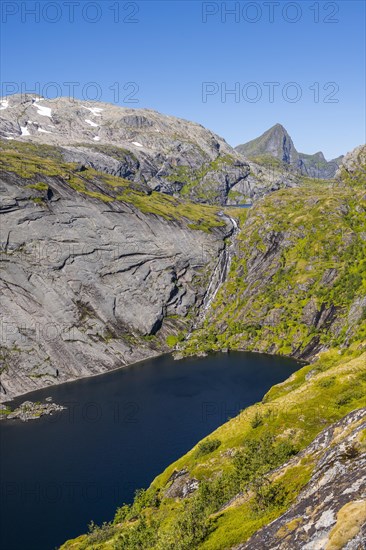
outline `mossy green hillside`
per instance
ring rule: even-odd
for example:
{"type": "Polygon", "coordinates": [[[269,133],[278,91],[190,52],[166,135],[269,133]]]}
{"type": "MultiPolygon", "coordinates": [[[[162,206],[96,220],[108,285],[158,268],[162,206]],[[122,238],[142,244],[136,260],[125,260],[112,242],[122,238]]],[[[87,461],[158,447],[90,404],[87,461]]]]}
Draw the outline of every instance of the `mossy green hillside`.
{"type": "Polygon", "coordinates": [[[366,315],[364,299],[366,292],[366,198],[363,187],[317,184],[313,182],[298,189],[281,190],[262,199],[248,212],[237,239],[237,247],[227,279],[219,291],[202,327],[195,332],[182,348],[186,354],[227,348],[239,349],[308,357],[322,349],[358,345],[366,338],[366,315]]]}
{"type": "Polygon", "coordinates": [[[248,408],[219,428],[157,477],[148,490],[138,492],[132,506],[122,506],[117,512],[114,521],[99,528],[93,525],[91,532],[65,544],[62,550],[81,550],[89,548],[134,550],[139,548],[159,550],[167,549],[188,550],[195,548],[210,550],[225,550],[246,540],[261,527],[271,522],[288,508],[310,478],[315,464],[313,455],[298,455],[324,428],[342,418],[350,411],[366,405],[366,353],[359,350],[352,353],[348,350],[342,354],[337,351],[324,353],[315,364],[303,367],[282,384],[272,388],[260,403],[248,408]],[[170,486],[172,473],[182,470],[189,472],[189,476],[200,481],[199,489],[187,499],[175,499],[165,496],[166,489],[170,486]]]}

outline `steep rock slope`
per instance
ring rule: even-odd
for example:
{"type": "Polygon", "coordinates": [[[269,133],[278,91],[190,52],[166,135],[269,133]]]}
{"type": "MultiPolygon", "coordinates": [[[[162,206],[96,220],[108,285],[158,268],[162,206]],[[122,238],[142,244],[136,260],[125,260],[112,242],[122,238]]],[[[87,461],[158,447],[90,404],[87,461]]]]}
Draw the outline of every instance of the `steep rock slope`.
{"type": "Polygon", "coordinates": [[[323,179],[332,179],[334,176],[342,160],[342,156],[327,162],[322,152],[318,152],[312,155],[301,153],[297,151],[291,138],[286,129],[280,124],[276,124],[257,138],[246,143],[236,147],[236,150],[246,157],[254,161],[267,164],[271,157],[278,160],[285,166],[291,167],[296,172],[309,177],[323,179]]]}
{"type": "Polygon", "coordinates": [[[277,189],[299,185],[303,182],[299,174],[288,169],[289,165],[281,163],[274,167],[250,163],[237,151],[228,145],[223,139],[201,125],[146,109],[130,109],[104,103],[73,100],[66,98],[50,100],[30,95],[13,95],[2,100],[0,110],[0,138],[9,143],[16,139],[33,145],[42,144],[51,145],[57,149],[62,160],[76,163],[147,186],[151,189],[172,195],[179,195],[197,202],[213,204],[239,204],[254,200],[277,189]]]}
{"type": "Polygon", "coordinates": [[[359,188],[361,184],[366,189],[366,145],[361,145],[345,155],[345,156],[336,174],[336,179],[340,182],[352,188],[359,188]]]}
{"type": "Polygon", "coordinates": [[[299,456],[303,460],[310,457],[315,464],[311,479],[301,492],[296,501],[284,515],[257,533],[244,544],[237,546],[235,550],[265,549],[272,550],[292,550],[299,547],[305,550],[313,548],[342,549],[355,550],[362,549],[366,536],[366,409],[360,409],[350,413],[341,420],[322,432],[299,456]]]}
{"type": "Polygon", "coordinates": [[[229,218],[213,207],[188,203],[151,191],[147,186],[135,184],[123,179],[62,162],[57,156],[58,149],[12,142],[2,150],[0,175],[2,264],[0,279],[2,312],[1,321],[1,400],[7,400],[19,394],[45,386],[101,372],[145,358],[167,349],[165,342],[166,336],[189,328],[203,300],[210,276],[224,247],[224,240],[234,229],[229,218]]]}
{"type": "Polygon", "coordinates": [[[284,127],[280,124],[276,124],[257,138],[246,143],[236,147],[235,149],[247,157],[257,157],[263,155],[268,155],[274,157],[287,164],[297,164],[299,157],[298,153],[290,136],[284,127]]]}

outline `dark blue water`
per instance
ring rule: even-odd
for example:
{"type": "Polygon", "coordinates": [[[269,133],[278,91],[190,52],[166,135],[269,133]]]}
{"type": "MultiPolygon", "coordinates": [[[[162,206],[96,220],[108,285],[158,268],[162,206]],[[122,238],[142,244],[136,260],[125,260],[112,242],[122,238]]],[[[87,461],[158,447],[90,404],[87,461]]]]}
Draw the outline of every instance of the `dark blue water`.
{"type": "Polygon", "coordinates": [[[6,550],[52,550],[66,540],[85,532],[91,519],[98,523],[112,519],[116,508],[124,502],[130,502],[136,489],[148,486],[154,477],[173,461],[189,450],[195,443],[246,406],[260,400],[272,385],[282,381],[299,368],[299,364],[293,360],[265,355],[235,352],[228,354],[215,354],[205,358],[190,358],[176,362],[168,355],[101,376],[91,378],[28,394],[26,398],[35,401],[52,396],[55,402],[66,405],[69,410],[28,423],[17,421],[4,421],[0,424],[1,464],[1,506],[0,547],[6,550]]]}

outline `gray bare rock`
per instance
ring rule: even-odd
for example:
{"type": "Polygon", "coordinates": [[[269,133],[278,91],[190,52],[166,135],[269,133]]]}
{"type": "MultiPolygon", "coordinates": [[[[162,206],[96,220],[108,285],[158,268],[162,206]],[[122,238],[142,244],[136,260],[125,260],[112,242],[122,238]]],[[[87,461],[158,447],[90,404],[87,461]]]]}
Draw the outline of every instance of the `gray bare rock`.
{"type": "Polygon", "coordinates": [[[199,486],[199,482],[196,478],[191,478],[187,470],[183,469],[173,473],[168,481],[170,484],[167,490],[165,491],[164,496],[168,498],[180,498],[178,499],[186,498],[197,490],[199,486]]]}
{"type": "MultiPolygon", "coordinates": [[[[3,99],[0,114],[0,139],[47,144],[58,148],[63,160],[73,162],[145,185],[150,189],[172,195],[181,194],[197,202],[224,205],[235,205],[253,201],[278,189],[299,185],[299,172],[292,169],[292,165],[278,162],[272,166],[247,161],[240,148],[234,149],[223,139],[199,124],[163,114],[147,109],[130,109],[111,104],[62,98],[51,100],[28,94],[10,96],[3,99]]],[[[288,139],[290,150],[286,153],[291,161],[293,147],[288,139]]]]}
{"type": "Polygon", "coordinates": [[[2,235],[0,285],[2,310],[1,321],[1,368],[0,401],[6,401],[20,394],[46,386],[100,373],[135,362],[168,350],[165,341],[167,334],[184,328],[188,331],[191,321],[188,312],[194,318],[204,299],[207,281],[225,245],[223,240],[234,230],[230,219],[223,216],[224,225],[209,232],[189,229],[189,219],[168,219],[156,215],[143,213],[131,204],[120,201],[106,202],[78,193],[59,177],[44,176],[43,181],[49,188],[41,202],[34,202],[31,195],[43,193],[27,187],[28,181],[11,172],[0,175],[2,205],[0,210],[2,235]]]}

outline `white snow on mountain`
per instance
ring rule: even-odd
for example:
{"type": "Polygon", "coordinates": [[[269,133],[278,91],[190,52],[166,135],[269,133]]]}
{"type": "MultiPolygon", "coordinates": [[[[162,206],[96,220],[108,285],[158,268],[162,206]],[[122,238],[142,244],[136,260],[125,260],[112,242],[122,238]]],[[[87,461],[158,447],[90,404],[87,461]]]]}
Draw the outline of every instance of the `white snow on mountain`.
{"type": "Polygon", "coordinates": [[[48,117],[52,118],[52,112],[51,108],[43,106],[44,105],[34,104],[34,108],[35,106],[39,115],[48,117]]]}
{"type": "Polygon", "coordinates": [[[94,127],[98,127],[98,124],[97,124],[92,121],[88,119],[85,119],[85,122],[91,126],[94,127]]]}
{"type": "Polygon", "coordinates": [[[95,116],[101,116],[100,112],[104,111],[103,110],[102,108],[93,108],[82,106],[83,108],[88,110],[95,116]]]}

